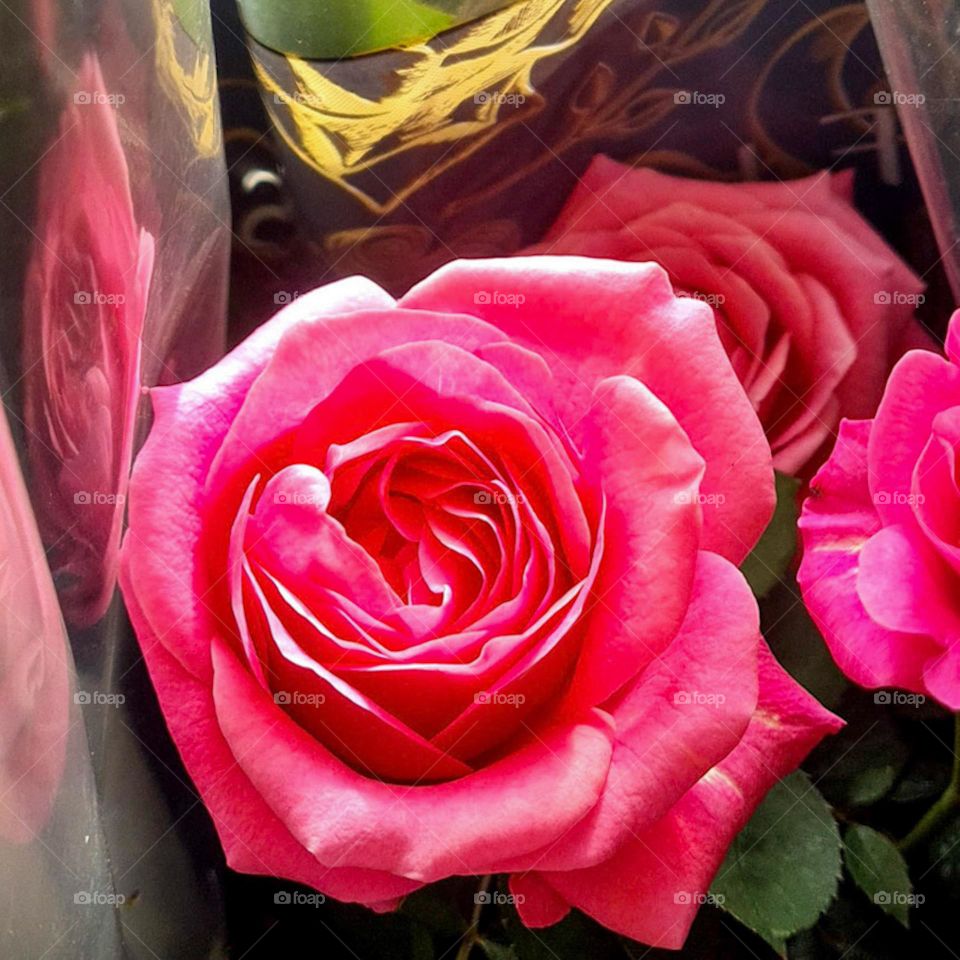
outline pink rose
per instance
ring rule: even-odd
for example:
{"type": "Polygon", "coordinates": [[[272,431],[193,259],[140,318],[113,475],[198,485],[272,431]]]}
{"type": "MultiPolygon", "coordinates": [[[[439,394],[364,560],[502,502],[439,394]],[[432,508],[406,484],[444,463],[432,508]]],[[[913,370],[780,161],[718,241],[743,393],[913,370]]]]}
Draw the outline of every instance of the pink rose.
{"type": "Polygon", "coordinates": [[[450,875],[509,872],[528,924],[553,923],[575,904],[616,930],[653,943],[679,945],[697,908],[674,891],[704,892],[728,844],[768,788],[839,722],[782,673],[759,638],[757,607],[737,567],[764,527],[774,502],[769,447],[725,356],[707,307],[675,296],[660,267],[569,258],[455,262],[397,301],[359,277],[316,290],[289,305],[209,371],[189,383],[153,390],[156,423],[134,467],[120,581],[172,734],[218,828],[230,865],[239,870],[294,878],[338,898],[388,910],[413,889],[450,875]]]}
{"type": "Polygon", "coordinates": [[[89,53],[80,64],[73,96],[61,116],[57,138],[43,159],[40,175],[37,241],[28,270],[24,300],[25,425],[32,486],[40,527],[60,593],[65,618],[74,626],[90,626],[104,615],[115,588],[126,484],[132,455],[133,431],[139,394],[141,341],[154,255],[154,237],[138,226],[134,215],[127,164],[120,140],[115,106],[111,105],[97,59],[89,53]]]}
{"type": "Polygon", "coordinates": [[[0,839],[15,843],[29,843],[48,821],[63,774],[68,736],[70,667],[66,638],[58,605],[5,415],[0,409],[0,839]]]}
{"type": "Polygon", "coordinates": [[[957,450],[960,443],[960,310],[950,319],[945,358],[926,351],[911,351],[894,367],[874,420],[843,421],[834,451],[812,482],[800,522],[805,555],[798,575],[804,598],[842,671],[864,687],[896,686],[933,697],[952,710],[960,709],[960,495],[957,479],[957,450]]]}
{"type": "Polygon", "coordinates": [[[622,165],[597,155],[542,244],[527,252],[572,254],[659,262],[668,272],[676,290],[713,305],[720,337],[769,439],[777,470],[799,474],[832,434],[841,416],[872,416],[891,365],[906,348],[926,342],[912,315],[923,284],[852,207],[852,179],[847,175],[822,174],[787,182],[751,183],[704,182],[622,165]]]}

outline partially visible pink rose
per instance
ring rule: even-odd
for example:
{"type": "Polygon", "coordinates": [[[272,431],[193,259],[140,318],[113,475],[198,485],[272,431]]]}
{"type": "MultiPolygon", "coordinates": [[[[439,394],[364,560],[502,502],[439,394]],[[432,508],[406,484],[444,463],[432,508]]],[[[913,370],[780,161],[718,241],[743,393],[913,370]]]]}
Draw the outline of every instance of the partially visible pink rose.
{"type": "Polygon", "coordinates": [[[757,605],[737,567],[764,528],[773,506],[772,465],[762,430],[724,355],[709,308],[674,295],[660,267],[570,257],[458,262],[441,269],[397,302],[359,277],[316,290],[285,308],[210,370],[188,383],[152,390],[156,421],[133,470],[121,587],[168,724],[236,870],[292,877],[338,898],[388,910],[421,885],[449,876],[509,872],[527,924],[552,923],[576,905],[618,931],[651,943],[679,947],[731,840],[771,785],[840,723],[782,672],[759,637],[757,605]]]}
{"type": "Polygon", "coordinates": [[[40,175],[37,238],[27,276],[23,314],[24,336],[25,424],[31,482],[40,528],[68,622],[81,627],[93,624],[104,614],[115,587],[120,535],[140,384],[141,340],[154,254],[153,237],[136,224],[127,165],[119,135],[116,112],[94,54],[87,54],[79,68],[73,95],[62,114],[56,141],[43,158],[40,175]]]}
{"type": "Polygon", "coordinates": [[[0,839],[16,843],[29,843],[48,820],[63,773],[68,735],[68,696],[70,675],[65,630],[5,415],[0,408],[0,839]]]}
{"type": "Polygon", "coordinates": [[[960,709],[960,490],[957,465],[960,446],[960,310],[951,319],[944,358],[928,351],[913,351],[904,356],[892,372],[874,420],[843,421],[832,456],[813,479],[800,522],[804,551],[799,580],[805,601],[841,669],[854,681],[868,688],[894,686],[933,697],[952,710],[960,709]]]}
{"type": "Polygon", "coordinates": [[[841,417],[872,416],[892,363],[909,347],[927,343],[912,315],[923,284],[852,207],[852,177],[825,173],[789,182],[726,183],[699,181],[626,166],[597,155],[543,242],[527,253],[554,253],[657,262],[666,268],[677,292],[706,300],[714,309],[721,340],[771,443],[776,468],[788,474],[800,474],[834,431],[841,417]]]}

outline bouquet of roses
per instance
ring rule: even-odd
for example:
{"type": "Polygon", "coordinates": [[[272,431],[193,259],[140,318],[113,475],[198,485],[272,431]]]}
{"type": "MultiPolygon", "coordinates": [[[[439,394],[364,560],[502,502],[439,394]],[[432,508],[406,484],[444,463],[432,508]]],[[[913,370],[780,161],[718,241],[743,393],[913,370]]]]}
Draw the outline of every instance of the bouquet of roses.
{"type": "MultiPolygon", "coordinates": [[[[170,731],[235,870],[289,880],[275,903],[341,901],[421,915],[467,876],[474,902],[451,927],[417,921],[424,950],[491,957],[562,955],[552,932],[590,918],[630,943],[680,949],[698,913],[720,906],[780,951],[832,907],[841,871],[877,911],[906,923],[916,901],[904,855],[937,836],[959,802],[956,778],[912,832],[855,816],[816,754],[808,768],[831,803],[798,767],[822,740],[842,729],[845,699],[832,695],[828,710],[784,667],[816,659],[819,640],[773,655],[760,627],[779,588],[800,612],[792,573],[838,667],[884,709],[908,696],[960,709],[960,485],[960,318],[952,324],[944,358],[913,316],[924,285],[853,207],[850,177],[825,173],[784,183],[701,183],[596,158],[543,242],[513,258],[452,262],[396,300],[369,281],[354,277],[299,296],[197,379],[151,390],[154,424],[132,470],[120,585],[170,731]]],[[[865,763],[856,782],[879,800],[901,775],[894,739],[879,740],[890,776],[865,763]]],[[[843,756],[860,757],[862,719],[852,710],[843,756]]]]}

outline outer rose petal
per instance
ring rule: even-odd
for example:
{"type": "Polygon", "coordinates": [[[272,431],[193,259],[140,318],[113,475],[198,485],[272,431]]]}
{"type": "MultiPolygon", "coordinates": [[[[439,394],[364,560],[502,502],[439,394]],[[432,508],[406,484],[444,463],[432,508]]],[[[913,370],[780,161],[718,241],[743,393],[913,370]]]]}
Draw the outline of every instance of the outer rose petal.
{"type": "Polygon", "coordinates": [[[875,622],[865,610],[856,586],[861,549],[880,529],[880,523],[868,485],[868,440],[873,422],[843,420],[833,454],[813,480],[799,523],[805,551],[797,577],[805,603],[843,673],[864,687],[897,686],[923,693],[923,665],[939,648],[930,638],[886,630],[875,622]]]}
{"type": "MultiPolygon", "coordinates": [[[[150,434],[135,463],[129,489],[129,529],[123,544],[121,563],[127,584],[135,584],[145,619],[155,626],[156,636],[198,677],[210,676],[209,636],[214,626],[198,589],[195,549],[203,526],[200,510],[207,473],[224,436],[254,381],[285,331],[311,317],[378,306],[387,309],[393,301],[374,284],[361,278],[351,278],[314,291],[288,305],[208,371],[188,383],[152,389],[155,418],[150,434]]],[[[134,597],[132,590],[124,592],[129,602],[134,597]]]]}
{"type": "Polygon", "coordinates": [[[348,768],[286,715],[220,640],[214,640],[214,698],[219,724],[238,764],[271,809],[307,850],[324,863],[346,862],[369,869],[381,869],[425,883],[452,875],[484,872],[478,865],[540,849],[566,832],[595,805],[607,776],[612,748],[610,732],[600,715],[586,716],[580,724],[542,731],[517,751],[469,776],[434,785],[400,786],[372,780],[348,768]]]}
{"type": "Polygon", "coordinates": [[[877,512],[884,524],[913,522],[912,509],[906,496],[911,493],[913,472],[931,433],[934,420],[941,411],[960,404],[960,368],[941,357],[925,351],[912,351],[903,357],[892,372],[875,418],[868,445],[868,483],[877,504],[877,512]]]}
{"type": "Polygon", "coordinates": [[[600,704],[661,653],[673,639],[689,605],[701,525],[697,496],[705,464],[669,410],[643,385],[630,377],[612,377],[597,384],[594,405],[585,418],[584,467],[602,481],[607,504],[607,527],[614,535],[606,537],[603,557],[570,700],[585,707],[600,704]]]}
{"type": "MultiPolygon", "coordinates": [[[[742,346],[730,354],[741,377],[751,385],[758,371],[744,369],[744,352],[769,362],[771,344],[743,334],[756,317],[719,279],[707,276],[701,261],[707,251],[740,274],[774,307],[774,322],[790,334],[798,346],[790,370],[803,378],[789,387],[821,421],[821,432],[833,431],[837,418],[834,410],[823,408],[823,393],[834,399],[843,417],[871,416],[880,398],[889,365],[910,347],[930,349],[933,341],[914,320],[909,295],[922,291],[923,283],[852,206],[852,176],[823,173],[787,182],[726,183],[694,180],[627,166],[597,155],[542,243],[526,252],[575,253],[663,263],[678,286],[726,296],[722,314],[732,320],[742,346]],[[830,294],[827,312],[798,310],[785,291],[796,281],[816,285],[830,294]],[[729,241],[744,234],[752,238],[748,246],[736,254],[729,241]],[[815,385],[820,395],[814,403],[809,396],[815,385]],[[809,319],[817,320],[819,329],[810,328],[809,319]]],[[[780,470],[795,470],[818,449],[812,423],[803,437],[790,442],[779,434],[792,426],[792,413],[772,424],[765,415],[780,470]]]]}
{"type": "Polygon", "coordinates": [[[558,919],[559,896],[612,930],[656,947],[681,948],[698,908],[699,894],[705,894],[732,841],[771,787],[795,768],[824,736],[839,729],[843,722],[824,709],[787,675],[761,643],[760,674],[760,702],[744,738],[722,762],[710,771],[661,819],[619,849],[610,860],[582,871],[535,873],[531,884],[522,877],[514,888],[527,896],[517,907],[526,924],[535,926],[558,919]],[[689,894],[682,903],[676,903],[676,892],[689,894]],[[537,880],[550,886],[552,896],[537,885],[537,880]]]}
{"type": "Polygon", "coordinates": [[[324,865],[311,856],[273,813],[237,763],[218,726],[209,683],[191,675],[157,638],[154,630],[145,617],[133,590],[128,567],[121,567],[121,584],[130,618],[135,628],[163,714],[190,776],[214,822],[230,867],[242,872],[270,876],[276,875],[278,862],[283,864],[283,876],[310,885],[340,900],[367,903],[389,902],[393,904],[422,884],[381,871],[324,865]]]}
{"type": "Polygon", "coordinates": [[[561,395],[569,398],[566,420],[576,439],[579,420],[589,408],[594,383],[607,376],[630,374],[650,388],[676,417],[707,464],[701,492],[710,498],[704,518],[702,547],[738,563],[747,555],[771,516],[774,499],[770,450],[759,423],[734,373],[718,337],[711,309],[704,303],[674,296],[666,273],[657,265],[594,260],[577,257],[524,257],[504,260],[460,261],[445,266],[407,293],[399,305],[442,312],[463,311],[480,316],[523,344],[543,354],[553,370],[561,395]],[[474,302],[477,292],[523,291],[524,303],[474,302]]]}
{"type": "Polygon", "coordinates": [[[757,650],[760,642],[758,605],[741,573],[727,561],[713,554],[699,553],[694,586],[686,617],[674,641],[618,702],[608,708],[614,717],[615,743],[610,775],[596,808],[570,832],[526,863],[542,870],[564,870],[605,862],[621,844],[663,816],[699,779],[738,745],[757,706],[757,650]]]}

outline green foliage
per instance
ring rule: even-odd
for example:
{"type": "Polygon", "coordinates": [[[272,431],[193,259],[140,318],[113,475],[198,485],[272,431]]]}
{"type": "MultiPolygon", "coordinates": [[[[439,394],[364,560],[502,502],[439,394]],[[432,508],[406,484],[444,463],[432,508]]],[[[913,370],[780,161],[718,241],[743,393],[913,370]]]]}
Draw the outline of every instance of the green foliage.
{"type": "Polygon", "coordinates": [[[812,926],[836,896],[841,869],[841,846],[838,828],[830,808],[805,774],[799,770],[774,786],[732,845],[711,889],[719,905],[763,938],[782,956],[785,952],[785,941],[798,932],[812,926]]]}

